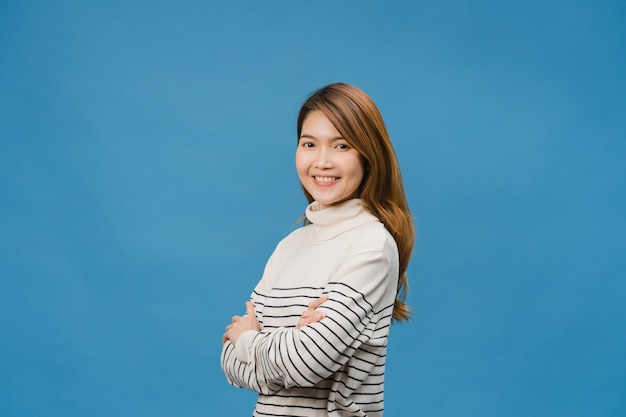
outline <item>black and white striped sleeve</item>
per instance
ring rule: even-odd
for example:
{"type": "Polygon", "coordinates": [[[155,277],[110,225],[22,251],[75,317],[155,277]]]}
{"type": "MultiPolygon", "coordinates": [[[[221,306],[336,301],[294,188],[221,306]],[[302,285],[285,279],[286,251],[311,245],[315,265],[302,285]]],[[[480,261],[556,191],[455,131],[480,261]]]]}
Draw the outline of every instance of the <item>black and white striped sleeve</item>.
{"type": "Polygon", "coordinates": [[[264,381],[261,373],[254,370],[252,363],[248,362],[244,362],[238,359],[235,351],[235,347],[229,340],[223,347],[220,360],[222,369],[229,383],[234,386],[241,388],[245,388],[262,394],[271,395],[283,387],[278,384],[264,381]]]}

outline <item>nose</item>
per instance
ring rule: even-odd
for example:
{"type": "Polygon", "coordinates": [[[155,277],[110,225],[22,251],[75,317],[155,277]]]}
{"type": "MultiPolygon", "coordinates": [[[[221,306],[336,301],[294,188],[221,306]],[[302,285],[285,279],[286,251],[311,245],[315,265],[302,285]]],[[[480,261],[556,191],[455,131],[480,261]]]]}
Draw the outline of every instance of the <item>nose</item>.
{"type": "Polygon", "coordinates": [[[330,168],[332,167],[332,162],[329,154],[329,150],[324,148],[319,148],[314,163],[314,167],[317,168],[321,169],[330,168]]]}

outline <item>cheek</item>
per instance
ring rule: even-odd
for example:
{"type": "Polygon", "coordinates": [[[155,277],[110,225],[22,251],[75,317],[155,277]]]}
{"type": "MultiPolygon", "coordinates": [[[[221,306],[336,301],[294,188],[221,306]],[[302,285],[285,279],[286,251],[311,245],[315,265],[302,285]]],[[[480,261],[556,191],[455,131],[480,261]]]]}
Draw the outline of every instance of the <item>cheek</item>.
{"type": "Polygon", "coordinates": [[[296,152],[295,157],[295,162],[296,168],[298,175],[306,174],[306,173],[308,169],[308,164],[306,159],[306,155],[300,152],[296,152]]]}
{"type": "Polygon", "coordinates": [[[351,171],[354,182],[357,182],[359,185],[362,181],[364,176],[364,167],[362,162],[360,158],[358,156],[352,160],[351,163],[352,169],[351,171]]]}

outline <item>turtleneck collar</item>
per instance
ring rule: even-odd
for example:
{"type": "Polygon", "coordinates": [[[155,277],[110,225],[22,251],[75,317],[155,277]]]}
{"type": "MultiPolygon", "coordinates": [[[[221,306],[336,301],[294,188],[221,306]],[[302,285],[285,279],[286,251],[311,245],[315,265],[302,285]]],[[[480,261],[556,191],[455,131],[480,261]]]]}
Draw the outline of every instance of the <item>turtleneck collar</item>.
{"type": "Polygon", "coordinates": [[[346,201],[338,205],[322,208],[321,204],[315,201],[310,204],[306,210],[306,218],[312,223],[309,227],[313,227],[314,241],[322,241],[331,239],[347,231],[355,228],[371,221],[378,221],[378,219],[365,210],[359,198],[346,201]]]}

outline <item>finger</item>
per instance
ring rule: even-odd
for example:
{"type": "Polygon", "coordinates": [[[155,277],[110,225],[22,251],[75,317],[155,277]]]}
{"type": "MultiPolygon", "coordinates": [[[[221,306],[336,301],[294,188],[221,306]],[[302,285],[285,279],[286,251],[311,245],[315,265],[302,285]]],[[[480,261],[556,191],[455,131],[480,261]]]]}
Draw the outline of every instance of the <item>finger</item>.
{"type": "Polygon", "coordinates": [[[248,301],[245,303],[246,307],[246,315],[251,316],[249,317],[255,316],[254,305],[251,301],[248,301]]]}
{"type": "Polygon", "coordinates": [[[326,314],[322,312],[316,312],[316,314],[311,318],[311,322],[316,322],[322,320],[322,319],[326,318],[326,314]]]}
{"type": "Polygon", "coordinates": [[[309,314],[305,316],[304,313],[296,326],[298,330],[307,325],[318,322],[325,318],[326,318],[326,314],[325,314],[321,312],[314,312],[313,314],[309,314]]]}
{"type": "Polygon", "coordinates": [[[320,312],[315,311],[310,314],[302,315],[300,321],[300,323],[308,324],[316,322],[321,320],[326,317],[326,313],[320,312]]]}
{"type": "Polygon", "coordinates": [[[324,295],[310,303],[308,308],[312,310],[314,310],[320,306],[323,303],[328,300],[328,295],[324,295]]]}

